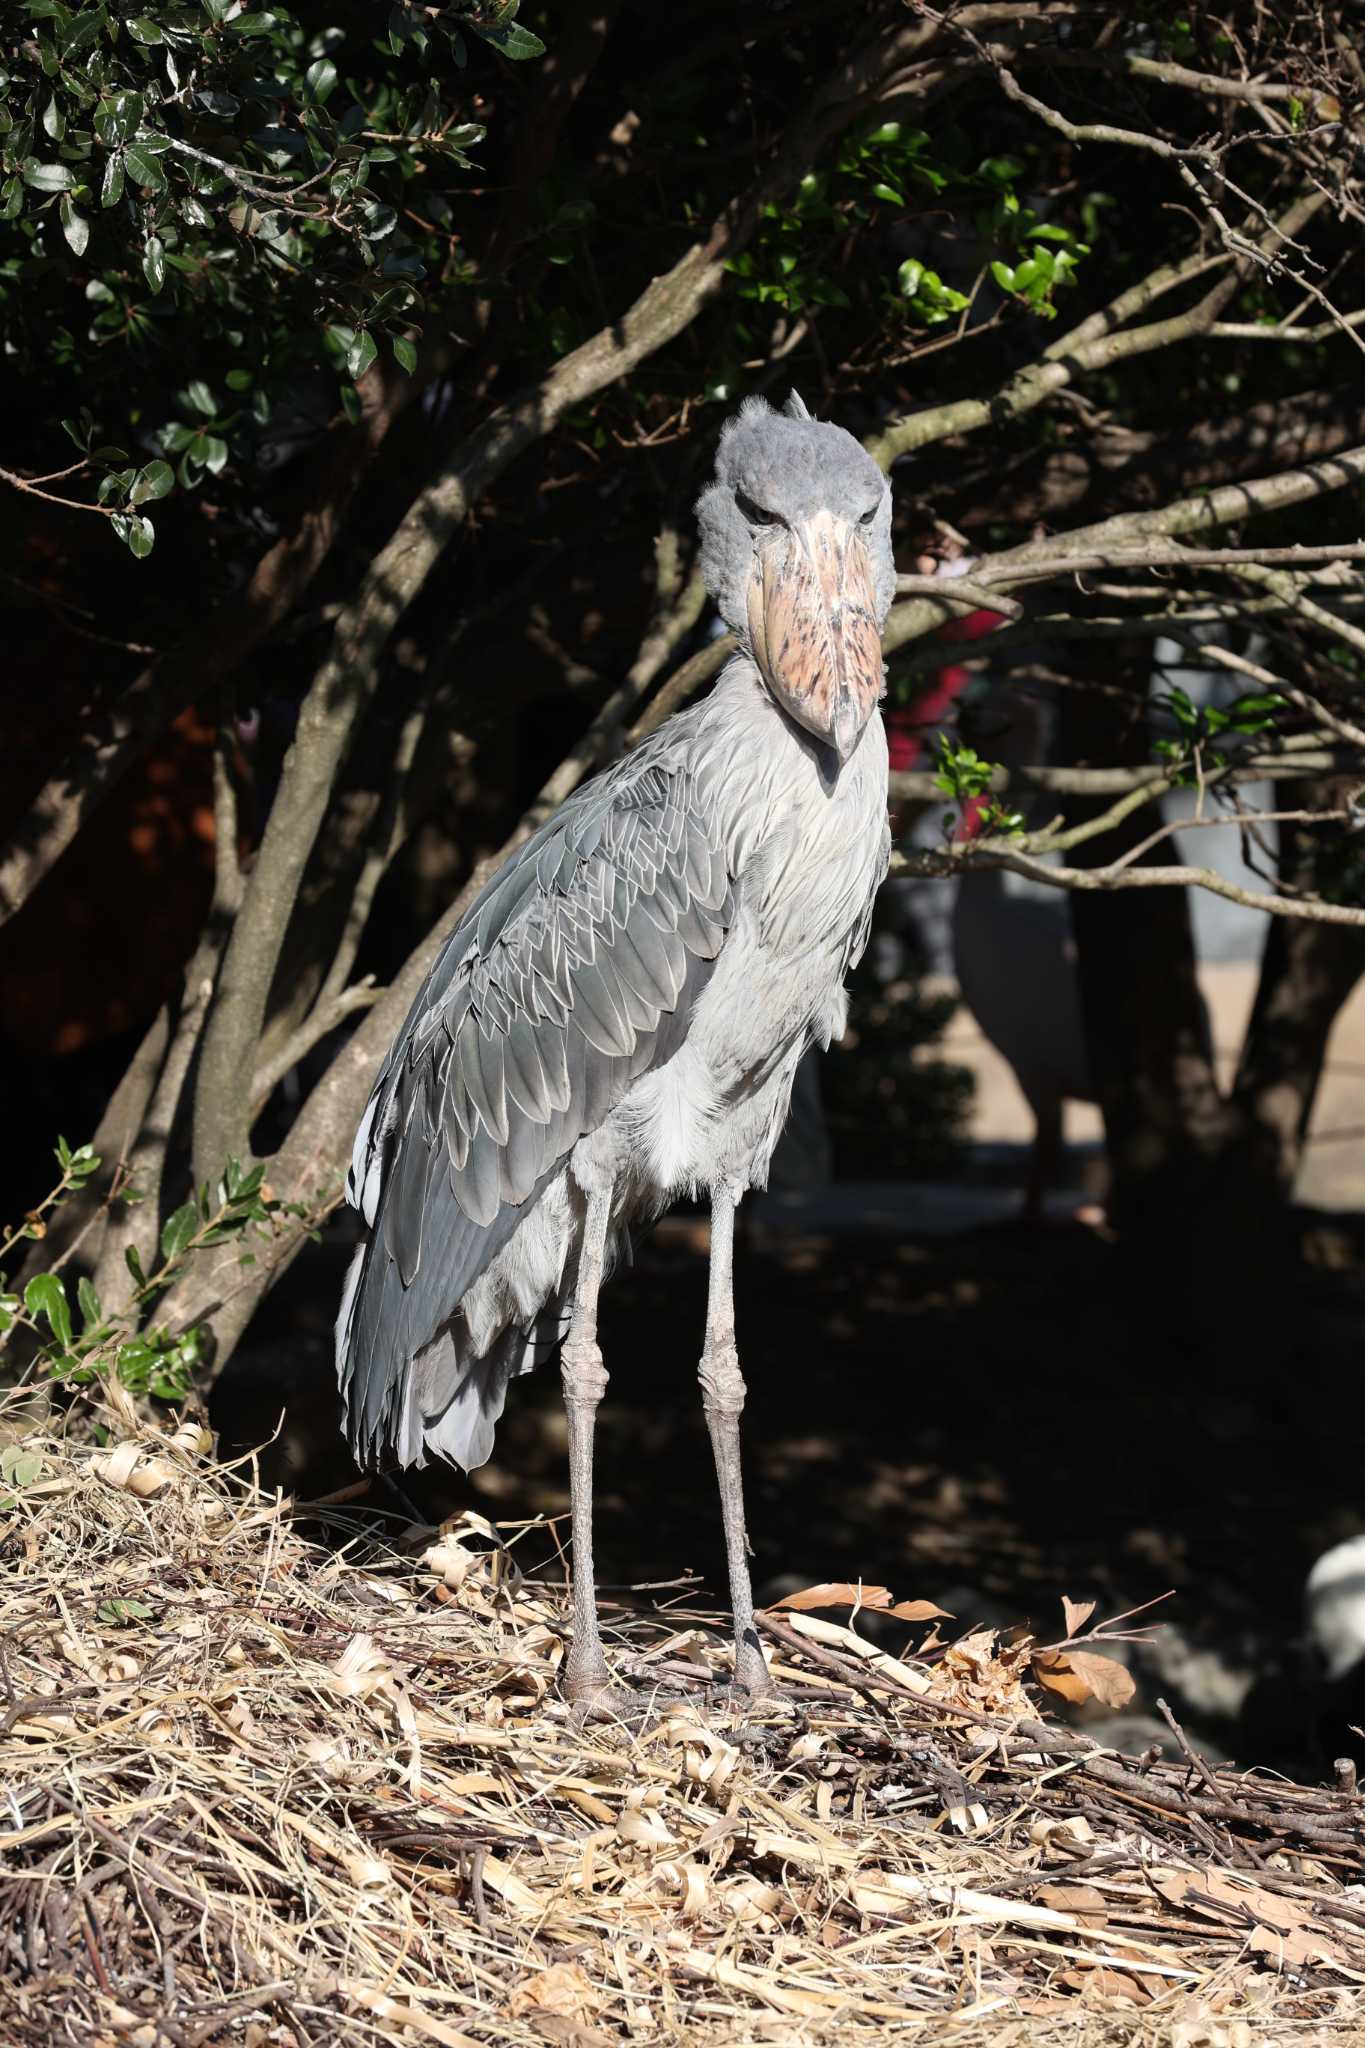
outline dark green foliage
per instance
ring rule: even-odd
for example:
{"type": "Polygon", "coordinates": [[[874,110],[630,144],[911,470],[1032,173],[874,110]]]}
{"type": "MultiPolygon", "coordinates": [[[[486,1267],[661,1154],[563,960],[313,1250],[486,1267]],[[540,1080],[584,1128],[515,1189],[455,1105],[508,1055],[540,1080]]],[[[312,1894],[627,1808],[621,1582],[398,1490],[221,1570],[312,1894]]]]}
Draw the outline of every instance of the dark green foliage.
{"type": "Polygon", "coordinates": [[[410,373],[427,311],[459,289],[462,269],[449,228],[452,200],[473,174],[485,127],[469,113],[493,58],[538,58],[545,45],[514,18],[519,0],[454,0],[442,9],[339,7],[322,26],[309,10],[241,11],[232,0],[195,0],[126,16],[107,0],[31,0],[0,38],[0,332],[12,377],[81,395],[81,414],[68,422],[118,537],[140,558],[154,545],[147,503],[252,459],[275,408],[324,371],[353,408],[353,386],[384,348],[410,373]],[[145,462],[124,452],[134,447],[173,459],[145,462]]]}
{"type": "Polygon", "coordinates": [[[1157,755],[1180,771],[1176,777],[1177,786],[1193,786],[1199,777],[1224,764],[1228,755],[1215,743],[1220,736],[1250,738],[1268,731],[1275,725],[1276,715],[1291,708],[1278,692],[1244,693],[1227,706],[1196,705],[1185,690],[1176,686],[1156,697],[1155,707],[1166,714],[1175,727],[1174,736],[1159,737],[1154,744],[1157,755]]]}

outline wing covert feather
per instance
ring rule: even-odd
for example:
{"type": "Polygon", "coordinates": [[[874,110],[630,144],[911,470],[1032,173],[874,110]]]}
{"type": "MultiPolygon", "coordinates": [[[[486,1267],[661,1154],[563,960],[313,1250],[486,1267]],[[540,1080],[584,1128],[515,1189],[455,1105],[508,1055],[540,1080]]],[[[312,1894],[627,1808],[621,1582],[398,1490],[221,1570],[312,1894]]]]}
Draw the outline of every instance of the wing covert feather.
{"type": "Polygon", "coordinates": [[[347,1322],[353,1432],[362,1448],[379,1447],[410,1359],[438,1332],[578,1140],[598,1128],[637,1077],[675,1054],[734,914],[734,889],[714,820],[677,741],[664,732],[570,801],[492,878],[441,951],[380,1076],[357,1143],[347,1195],[375,1224],[347,1322]]]}

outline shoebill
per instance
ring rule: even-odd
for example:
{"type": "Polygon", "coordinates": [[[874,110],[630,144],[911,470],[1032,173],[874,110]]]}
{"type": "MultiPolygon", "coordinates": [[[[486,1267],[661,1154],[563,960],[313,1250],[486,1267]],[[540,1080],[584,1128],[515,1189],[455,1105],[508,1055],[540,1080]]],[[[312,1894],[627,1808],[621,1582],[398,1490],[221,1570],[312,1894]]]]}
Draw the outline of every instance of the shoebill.
{"type": "Polygon", "coordinates": [[[710,1196],[709,1299],[698,1373],[720,1489],[734,1619],[736,1685],[756,1694],[770,1684],[753,1614],[740,1470],[739,1420],[746,1392],[736,1347],[732,1276],[736,1207],[747,1189],[763,1186],[803,1052],[843,1031],[846,976],[862,952],[889,852],[880,634],[894,588],[889,486],[875,463],[844,429],[813,419],[795,393],[781,414],[752,398],[722,430],[714,477],[697,504],[704,580],[739,645],[707,699],[674,715],[634,751],[576,792],[494,875],[444,946],[382,1069],[356,1138],[347,1196],[365,1225],[337,1321],[337,1362],[351,1444],[361,1462],[448,1460],[469,1470],[488,1459],[509,1383],[559,1343],[571,1475],[573,1627],[565,1684],[573,1701],[613,1700],[594,1602],[592,1522],[594,1421],[608,1377],[598,1340],[598,1293],[629,1230],[650,1224],[682,1193],[710,1196]]]}

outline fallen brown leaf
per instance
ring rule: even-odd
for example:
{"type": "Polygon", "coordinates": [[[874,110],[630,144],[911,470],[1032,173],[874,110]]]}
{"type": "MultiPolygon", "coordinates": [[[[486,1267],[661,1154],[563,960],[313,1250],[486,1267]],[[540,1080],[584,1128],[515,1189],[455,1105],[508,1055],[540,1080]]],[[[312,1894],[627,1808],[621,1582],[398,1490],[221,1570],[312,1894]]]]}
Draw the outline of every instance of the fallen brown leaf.
{"type": "Polygon", "coordinates": [[[1057,1981],[1078,1992],[1087,2006],[1109,2006],[1115,2003],[1141,2007],[1150,2003],[1152,1994],[1138,1979],[1125,1972],[1101,1965],[1088,1968],[1069,1969],[1061,1973],[1057,1981]]]}
{"type": "Polygon", "coordinates": [[[1096,1653],[1072,1650],[1035,1652],[1033,1659],[1034,1675],[1042,1686],[1072,1703],[1080,1703],[1093,1698],[1111,1709],[1120,1709],[1130,1702],[1136,1690],[1134,1681],[1126,1668],[1116,1660],[1096,1653]]]}
{"type": "Polygon", "coordinates": [[[519,2017],[534,2013],[549,2014],[574,2022],[587,2020],[599,2009],[603,2001],[601,1993],[578,1963],[568,1962],[555,1964],[524,1979],[510,1990],[506,2009],[510,2016],[519,2017]]]}
{"type": "Polygon", "coordinates": [[[1136,1690],[1135,1682],[1126,1667],[1116,1659],[1090,1651],[1072,1651],[1067,1653],[1072,1669],[1087,1683],[1094,1698],[1112,1709],[1119,1709],[1131,1702],[1136,1690]]]}
{"type": "Polygon", "coordinates": [[[822,1582],[789,1595],[774,1604],[774,1611],[785,1609],[799,1611],[828,1607],[850,1607],[881,1613],[910,1622],[928,1621],[940,1618],[952,1618],[944,1609],[927,1600],[892,1602],[891,1591],[887,1587],[847,1582],[822,1582]]]}
{"type": "Polygon", "coordinates": [[[1152,1874],[1153,1885],[1169,1903],[1211,1919],[1233,1918],[1245,1928],[1248,1917],[1256,1921],[1247,1938],[1250,1949],[1269,1958],[1279,1968],[1298,1968],[1316,1960],[1342,1965],[1344,1958],[1332,1942],[1313,1927],[1309,1918],[1293,1900],[1214,1870],[1193,1871],[1160,1871],[1152,1874]]]}
{"type": "Polygon", "coordinates": [[[1036,1652],[1033,1659],[1033,1673],[1039,1684],[1049,1691],[1072,1703],[1084,1702],[1091,1697],[1089,1687],[1073,1670],[1067,1654],[1056,1651],[1036,1652]]]}
{"type": "Polygon", "coordinates": [[[1083,1924],[1097,1926],[1107,1924],[1108,1908],[1102,1894],[1092,1886],[1082,1885],[1051,1884],[1042,1887],[1033,1895],[1038,1902],[1061,1912],[1068,1914],[1083,1924]]]}
{"type": "Polygon", "coordinates": [[[1068,1638],[1074,1637],[1095,1612],[1097,1601],[1076,1602],[1063,1595],[1062,1603],[1068,1638]]]}
{"type": "Polygon", "coordinates": [[[791,1609],[801,1611],[817,1608],[847,1606],[879,1611],[891,1608],[892,1597],[889,1588],[843,1582],[822,1582],[789,1595],[774,1604],[777,1609],[791,1609]]]}

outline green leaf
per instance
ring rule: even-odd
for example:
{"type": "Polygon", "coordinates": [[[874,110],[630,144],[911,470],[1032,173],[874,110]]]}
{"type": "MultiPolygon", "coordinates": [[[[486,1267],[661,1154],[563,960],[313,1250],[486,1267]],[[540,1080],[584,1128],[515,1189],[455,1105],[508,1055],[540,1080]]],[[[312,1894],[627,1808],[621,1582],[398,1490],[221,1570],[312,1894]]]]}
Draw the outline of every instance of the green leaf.
{"type": "Polygon", "coordinates": [[[93,1284],[87,1276],[83,1276],[79,1279],[77,1293],[83,1319],[83,1327],[86,1332],[101,1322],[103,1313],[100,1301],[93,1284]]]}
{"type": "Polygon", "coordinates": [[[499,50],[506,57],[519,61],[535,58],[545,54],[545,44],[532,32],[511,22],[495,25],[489,25],[471,21],[466,24],[468,28],[499,50]]]}
{"type": "Polygon", "coordinates": [[[904,195],[882,180],[872,186],[873,196],[900,207],[905,205],[904,195]]]}
{"type": "Polygon", "coordinates": [[[0,1477],[6,1484],[21,1490],[40,1481],[46,1468],[42,1455],[20,1443],[9,1443],[0,1453],[0,1477]]]}
{"type": "Polygon", "coordinates": [[[89,241],[90,229],[89,221],[77,211],[69,195],[63,195],[60,204],[60,218],[64,236],[73,253],[78,257],[84,254],[89,241]]]}
{"type": "Polygon", "coordinates": [[[367,201],[360,208],[363,235],[370,240],[382,239],[393,231],[397,224],[398,216],[394,207],[380,201],[367,201]]]}
{"type": "Polygon", "coordinates": [[[174,487],[174,474],[170,465],[163,460],[157,459],[145,466],[140,472],[130,494],[130,504],[137,505],[166,497],[174,487]]]}
{"type": "Polygon", "coordinates": [[[144,275],[153,293],[159,293],[163,285],[165,273],[164,246],[159,237],[151,236],[146,243],[142,265],[144,275]]]}
{"type": "Polygon", "coordinates": [[[66,124],[65,116],[54,95],[49,98],[42,115],[42,128],[51,140],[60,142],[65,134],[66,124]]]}
{"type": "Polygon", "coordinates": [[[217,410],[217,399],[205,382],[201,379],[193,379],[186,385],[186,395],[191,405],[205,417],[213,417],[217,410]]]}
{"type": "Polygon", "coordinates": [[[135,515],[127,520],[126,544],[136,559],[144,559],[154,550],[155,530],[150,520],[143,515],[135,515]]]}
{"type": "Polygon", "coordinates": [[[25,1307],[31,1315],[42,1315],[47,1321],[57,1341],[65,1347],[69,1345],[73,1334],[72,1319],[61,1280],[54,1274],[42,1273],[30,1280],[25,1290],[25,1307]]]}
{"type": "Polygon", "coordinates": [[[276,24],[276,17],[273,13],[261,11],[239,15],[225,25],[231,32],[248,37],[267,33],[276,24]]]}
{"type": "Polygon", "coordinates": [[[310,64],[305,75],[305,83],[308,91],[320,104],[324,104],[338,83],[338,73],[335,65],[330,58],[323,57],[310,64]]]}
{"type": "Polygon", "coordinates": [[[43,193],[56,193],[68,191],[75,182],[73,174],[67,166],[59,164],[42,164],[31,158],[23,165],[23,180],[32,188],[43,193]]]}
{"type": "Polygon", "coordinates": [[[136,1620],[149,1620],[155,1617],[156,1610],[146,1602],[136,1598],[114,1597],[100,1602],[96,1610],[96,1620],[108,1626],[121,1626],[136,1620]]]}
{"type": "Polygon", "coordinates": [[[17,217],[23,206],[23,186],[20,178],[16,175],[8,178],[0,188],[0,221],[10,221],[17,217]]]}
{"type": "Polygon", "coordinates": [[[160,1247],[163,1259],[174,1259],[184,1250],[194,1236],[198,1225],[198,1214],[194,1202],[186,1202],[168,1218],[163,1226],[160,1239],[160,1247]]]}
{"type": "Polygon", "coordinates": [[[125,25],[131,37],[145,45],[158,45],[164,42],[163,32],[159,24],[148,16],[140,16],[128,20],[125,25]]]}
{"type": "Polygon", "coordinates": [[[132,1277],[139,1288],[145,1287],[147,1283],[146,1276],[141,1263],[139,1254],[134,1246],[127,1245],[124,1252],[125,1262],[132,1277]]]}
{"type": "Polygon", "coordinates": [[[392,341],[392,351],[395,359],[406,373],[411,374],[415,371],[417,360],[417,351],[413,341],[403,337],[394,337],[392,341]]]}
{"type": "Polygon", "coordinates": [[[143,108],[143,95],[132,91],[124,90],[116,93],[108,100],[103,102],[95,117],[96,134],[100,134],[103,127],[110,142],[128,142],[136,133],[142,118],[143,108]]]}
{"type": "Polygon", "coordinates": [[[374,339],[367,331],[361,330],[355,336],[347,352],[347,370],[352,379],[358,381],[374,361],[378,352],[374,339]]]}
{"type": "Polygon", "coordinates": [[[110,209],[117,204],[123,193],[125,178],[124,160],[122,155],[111,154],[106,161],[101,186],[101,206],[110,209]]]}
{"type": "Polygon", "coordinates": [[[131,145],[126,150],[125,159],[127,175],[141,188],[158,193],[166,189],[165,176],[155,158],[144,146],[131,145]]]}
{"type": "Polygon", "coordinates": [[[1015,287],[1015,273],[1012,268],[997,260],[991,263],[991,273],[997,284],[1003,289],[1009,292],[1013,292],[1015,287]]]}

